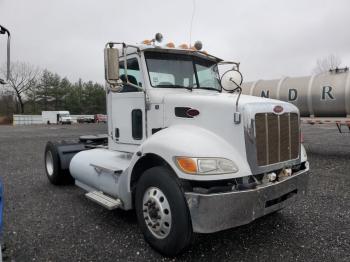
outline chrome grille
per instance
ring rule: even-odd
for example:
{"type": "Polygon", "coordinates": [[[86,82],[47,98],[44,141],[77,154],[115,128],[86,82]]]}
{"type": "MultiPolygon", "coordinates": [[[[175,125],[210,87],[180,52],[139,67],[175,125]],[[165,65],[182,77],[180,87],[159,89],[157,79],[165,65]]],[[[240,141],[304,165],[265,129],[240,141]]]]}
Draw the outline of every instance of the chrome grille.
{"type": "Polygon", "coordinates": [[[272,113],[257,113],[255,116],[256,144],[258,166],[263,166],[298,158],[299,154],[299,146],[300,142],[299,131],[299,121],[298,114],[294,113],[286,113],[279,115],[272,113]]]}

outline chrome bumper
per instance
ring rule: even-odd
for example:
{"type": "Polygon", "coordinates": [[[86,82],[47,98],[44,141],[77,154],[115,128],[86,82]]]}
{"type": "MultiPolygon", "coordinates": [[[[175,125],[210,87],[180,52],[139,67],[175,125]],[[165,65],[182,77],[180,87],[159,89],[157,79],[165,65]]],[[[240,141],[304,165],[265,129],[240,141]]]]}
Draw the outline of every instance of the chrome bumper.
{"type": "Polygon", "coordinates": [[[308,168],[294,174],[290,177],[284,179],[283,181],[277,182],[251,190],[239,191],[215,194],[200,194],[186,191],[185,195],[191,215],[192,224],[194,232],[203,233],[211,233],[246,224],[260,217],[283,208],[294,202],[299,197],[305,195],[309,177],[308,168]]]}

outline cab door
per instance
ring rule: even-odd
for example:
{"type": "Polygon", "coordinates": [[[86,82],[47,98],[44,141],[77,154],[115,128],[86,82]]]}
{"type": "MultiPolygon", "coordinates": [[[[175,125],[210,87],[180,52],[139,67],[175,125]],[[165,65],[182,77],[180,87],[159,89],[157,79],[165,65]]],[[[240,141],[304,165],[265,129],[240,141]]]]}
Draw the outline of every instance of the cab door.
{"type": "MultiPolygon", "coordinates": [[[[111,116],[110,120],[113,128],[111,131],[114,143],[111,145],[112,149],[128,152],[135,152],[137,148],[146,138],[145,125],[145,93],[141,90],[133,86],[126,83],[126,79],[124,67],[124,60],[120,59],[120,79],[124,82],[122,91],[118,93],[112,93],[110,102],[111,116]]],[[[127,58],[127,74],[129,82],[142,88],[145,86],[140,67],[139,58],[136,54],[127,58]]]]}

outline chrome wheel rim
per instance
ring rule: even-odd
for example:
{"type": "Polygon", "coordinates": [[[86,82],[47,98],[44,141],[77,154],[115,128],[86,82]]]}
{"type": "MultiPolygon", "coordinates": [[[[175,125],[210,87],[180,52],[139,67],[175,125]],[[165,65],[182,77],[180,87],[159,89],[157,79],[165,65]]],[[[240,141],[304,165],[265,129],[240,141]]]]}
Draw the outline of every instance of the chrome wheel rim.
{"type": "Polygon", "coordinates": [[[49,176],[52,176],[54,171],[53,157],[51,151],[47,151],[46,154],[45,158],[46,168],[47,172],[49,176]]]}
{"type": "Polygon", "coordinates": [[[169,234],[171,229],[172,221],[170,206],[168,201],[166,197],[162,191],[158,188],[154,187],[150,187],[145,191],[143,199],[143,214],[145,222],[149,230],[156,238],[161,239],[166,238],[169,234]]]}

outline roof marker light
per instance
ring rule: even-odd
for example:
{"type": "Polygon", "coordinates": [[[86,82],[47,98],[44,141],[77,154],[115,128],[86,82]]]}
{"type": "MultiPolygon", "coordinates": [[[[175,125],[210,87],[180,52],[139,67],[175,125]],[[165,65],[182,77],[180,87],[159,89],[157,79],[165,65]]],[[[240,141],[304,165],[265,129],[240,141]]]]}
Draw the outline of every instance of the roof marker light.
{"type": "Polygon", "coordinates": [[[188,45],[186,43],[182,43],[184,44],[179,45],[179,48],[184,49],[189,49],[188,45]]]}
{"type": "Polygon", "coordinates": [[[152,43],[152,41],[147,39],[143,41],[142,44],[149,45],[153,44],[152,43]]]}
{"type": "Polygon", "coordinates": [[[168,42],[166,45],[166,47],[171,48],[175,48],[175,44],[172,42],[168,42]]]}

